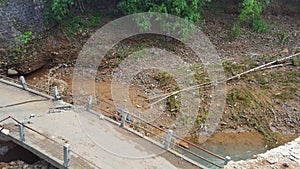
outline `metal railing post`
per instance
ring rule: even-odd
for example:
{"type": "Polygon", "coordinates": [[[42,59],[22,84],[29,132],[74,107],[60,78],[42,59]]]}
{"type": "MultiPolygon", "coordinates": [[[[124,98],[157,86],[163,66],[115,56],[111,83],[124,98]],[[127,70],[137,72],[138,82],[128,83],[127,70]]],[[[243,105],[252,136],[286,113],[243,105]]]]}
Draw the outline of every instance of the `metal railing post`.
{"type": "Polygon", "coordinates": [[[70,153],[70,144],[65,144],[63,148],[64,156],[64,162],[63,166],[67,168],[70,167],[70,156],[71,158],[70,153]]]}
{"type": "Polygon", "coordinates": [[[25,140],[25,132],[24,123],[20,123],[22,124],[19,124],[19,131],[20,141],[25,142],[26,138],[25,140]]]}
{"type": "Polygon", "coordinates": [[[121,127],[125,127],[125,125],[128,113],[124,110],[122,110],[122,116],[121,123],[121,127]]]}
{"type": "Polygon", "coordinates": [[[27,90],[28,87],[27,86],[26,81],[24,77],[25,76],[20,76],[20,81],[24,90],[27,90]]]}
{"type": "Polygon", "coordinates": [[[92,96],[91,95],[88,97],[86,110],[89,111],[90,111],[92,103],[92,96]]]}
{"type": "Polygon", "coordinates": [[[170,148],[170,144],[172,139],[173,130],[168,130],[165,144],[165,149],[169,150],[168,149],[170,148]]]}
{"type": "Polygon", "coordinates": [[[58,94],[58,90],[57,86],[54,86],[54,99],[57,100],[60,98],[58,94]]]}
{"type": "Polygon", "coordinates": [[[224,160],[224,165],[228,165],[227,164],[231,159],[231,157],[230,156],[226,156],[224,160]]]}

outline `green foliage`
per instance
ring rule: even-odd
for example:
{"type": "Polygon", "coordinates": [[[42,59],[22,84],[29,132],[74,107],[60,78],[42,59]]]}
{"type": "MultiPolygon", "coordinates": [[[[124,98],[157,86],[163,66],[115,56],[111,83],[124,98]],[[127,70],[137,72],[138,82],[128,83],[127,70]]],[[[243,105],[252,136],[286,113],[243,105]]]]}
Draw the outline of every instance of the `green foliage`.
{"type": "Polygon", "coordinates": [[[202,6],[208,2],[212,1],[210,0],[159,0],[161,1],[155,0],[122,0],[118,5],[119,8],[126,14],[130,14],[142,12],[158,12],[172,14],[189,20],[194,22],[198,22],[200,19],[200,10],[202,6]]]}
{"type": "MultiPolygon", "coordinates": [[[[184,37],[190,32],[194,29],[192,25],[188,24],[188,21],[195,22],[199,22],[201,14],[201,7],[212,0],[154,0],[122,0],[118,5],[119,9],[125,14],[131,14],[143,12],[155,12],[172,14],[182,18],[187,21],[186,23],[175,23],[170,25],[161,19],[160,23],[165,31],[171,32],[176,32],[184,37]]],[[[143,30],[151,30],[151,24],[150,19],[141,16],[136,18],[136,21],[139,27],[143,30]]],[[[159,21],[159,18],[155,18],[156,21],[159,21]]]]}
{"type": "Polygon", "coordinates": [[[81,18],[77,16],[68,21],[67,25],[66,26],[68,30],[68,35],[75,35],[79,34],[83,36],[87,35],[88,32],[87,27],[88,26],[87,22],[83,19],[81,19],[81,18]]]}
{"type": "Polygon", "coordinates": [[[32,40],[32,32],[28,31],[16,38],[17,42],[18,41],[26,44],[27,43],[32,40]]]}
{"type": "Polygon", "coordinates": [[[260,1],[258,0],[243,0],[243,1],[240,5],[240,13],[236,22],[234,22],[230,35],[225,38],[225,41],[231,40],[235,38],[241,34],[242,33],[241,29],[241,25],[252,29],[255,31],[259,32],[263,32],[267,31],[270,27],[262,18],[262,14],[264,7],[268,5],[269,4],[269,0],[260,1]]]}
{"type": "Polygon", "coordinates": [[[231,31],[230,35],[225,38],[225,41],[229,41],[236,38],[238,36],[242,33],[242,31],[239,24],[238,23],[234,23],[234,24],[231,31]]]}
{"type": "Polygon", "coordinates": [[[8,0],[0,0],[0,6],[4,6],[7,5],[8,0]]]}
{"type": "Polygon", "coordinates": [[[100,26],[102,22],[102,14],[98,12],[92,12],[90,13],[86,13],[88,14],[82,17],[76,16],[75,16],[60,22],[61,26],[65,29],[68,35],[75,35],[88,36],[89,34],[89,28],[96,28],[100,26]]]}
{"type": "MultiPolygon", "coordinates": [[[[161,72],[154,76],[154,79],[158,81],[161,87],[167,89],[169,93],[170,92],[171,92],[179,90],[179,88],[175,81],[174,80],[171,75],[166,72],[161,72]]],[[[177,116],[177,114],[180,110],[181,109],[180,106],[181,95],[180,94],[176,94],[167,98],[167,103],[166,101],[167,107],[167,109],[172,113],[171,115],[175,117],[177,116]]]]}
{"type": "Polygon", "coordinates": [[[101,26],[102,20],[102,16],[100,15],[94,15],[96,16],[91,16],[89,24],[91,28],[92,26],[94,28],[99,26],[100,24],[101,26]]]}
{"type": "Polygon", "coordinates": [[[48,13],[48,17],[52,18],[57,21],[61,21],[67,17],[69,15],[70,11],[70,7],[74,5],[74,0],[47,0],[49,5],[47,13],[48,13]]]}
{"type": "Polygon", "coordinates": [[[277,32],[279,33],[275,33],[280,36],[281,41],[281,45],[284,45],[285,44],[288,37],[288,36],[286,32],[277,32]]]}
{"type": "Polygon", "coordinates": [[[240,23],[246,25],[250,27],[254,30],[258,32],[263,32],[269,29],[269,27],[263,20],[261,15],[265,6],[266,6],[270,3],[269,2],[268,0],[263,1],[255,0],[243,0],[242,4],[241,5],[241,11],[238,19],[240,23]]]}

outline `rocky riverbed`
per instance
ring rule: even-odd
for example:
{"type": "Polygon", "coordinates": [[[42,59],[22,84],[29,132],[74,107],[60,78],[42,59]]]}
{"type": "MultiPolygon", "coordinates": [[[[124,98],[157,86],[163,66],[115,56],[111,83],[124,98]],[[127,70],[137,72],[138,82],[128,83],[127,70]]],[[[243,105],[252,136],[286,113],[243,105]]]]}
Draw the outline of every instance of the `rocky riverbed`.
{"type": "Polygon", "coordinates": [[[253,158],[253,159],[237,161],[238,162],[231,161],[223,168],[228,169],[256,169],[260,168],[269,169],[290,168],[295,169],[300,168],[300,136],[296,139],[286,144],[270,150],[265,153],[256,155],[253,158]]]}
{"type": "Polygon", "coordinates": [[[12,161],[9,163],[2,163],[1,161],[0,165],[1,169],[54,169],[56,168],[52,166],[48,163],[43,160],[39,160],[39,161],[33,164],[28,164],[23,161],[18,160],[16,161],[12,161]]]}

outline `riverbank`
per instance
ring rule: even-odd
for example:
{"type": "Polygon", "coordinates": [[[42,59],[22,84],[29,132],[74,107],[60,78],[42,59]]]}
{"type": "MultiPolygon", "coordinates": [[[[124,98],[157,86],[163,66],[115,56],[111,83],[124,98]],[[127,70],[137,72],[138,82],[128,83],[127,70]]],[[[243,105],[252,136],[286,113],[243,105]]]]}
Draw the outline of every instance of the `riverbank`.
{"type": "Polygon", "coordinates": [[[265,153],[256,155],[253,159],[237,161],[238,162],[231,161],[223,168],[227,169],[246,169],[261,168],[268,169],[283,168],[287,168],[296,169],[300,168],[300,136],[296,139],[286,144],[270,150],[265,153]]]}

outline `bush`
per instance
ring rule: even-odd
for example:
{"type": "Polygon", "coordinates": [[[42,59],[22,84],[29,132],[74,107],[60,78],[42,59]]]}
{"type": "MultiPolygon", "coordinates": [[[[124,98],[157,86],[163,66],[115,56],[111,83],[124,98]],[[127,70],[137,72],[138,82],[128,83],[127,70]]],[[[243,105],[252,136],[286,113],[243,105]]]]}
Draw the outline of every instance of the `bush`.
{"type": "Polygon", "coordinates": [[[262,14],[264,7],[268,5],[269,3],[269,1],[262,1],[262,2],[258,0],[243,0],[243,1],[241,5],[241,11],[239,15],[238,19],[240,23],[252,28],[254,30],[258,32],[263,32],[269,29],[269,27],[262,18],[262,14]]]}
{"type": "Polygon", "coordinates": [[[70,20],[69,21],[66,26],[68,29],[68,35],[74,35],[78,34],[83,36],[87,35],[88,31],[87,30],[87,22],[83,19],[81,19],[81,18],[77,16],[75,17],[70,20]]]}
{"type": "Polygon", "coordinates": [[[32,32],[28,31],[29,32],[26,32],[20,36],[15,39],[19,42],[23,42],[22,43],[26,44],[30,41],[32,40],[32,32]]]}
{"type": "MultiPolygon", "coordinates": [[[[118,3],[118,8],[120,8],[123,13],[128,15],[131,14],[143,12],[156,12],[172,14],[177,16],[183,18],[188,21],[196,22],[196,23],[200,21],[201,11],[201,7],[212,0],[159,0],[161,1],[155,0],[123,0],[118,3]]],[[[175,23],[171,25],[167,25],[164,21],[159,22],[165,30],[178,30],[180,35],[185,35],[194,29],[191,25],[184,23],[185,27],[181,27],[182,24],[175,23]],[[173,26],[177,24],[179,26],[173,26]]],[[[149,18],[137,17],[136,21],[139,27],[143,30],[151,30],[151,23],[149,18]]],[[[157,22],[159,19],[156,18],[157,22]]]]}
{"type": "Polygon", "coordinates": [[[238,23],[234,23],[234,24],[231,31],[230,35],[225,38],[225,41],[229,41],[235,38],[241,34],[242,32],[241,27],[240,29],[240,24],[238,23]]]}
{"type": "Polygon", "coordinates": [[[47,14],[48,12],[48,17],[55,20],[56,21],[61,21],[66,18],[65,17],[69,15],[70,11],[70,7],[74,5],[74,0],[46,0],[46,1],[48,5],[48,9],[47,14]]]}

